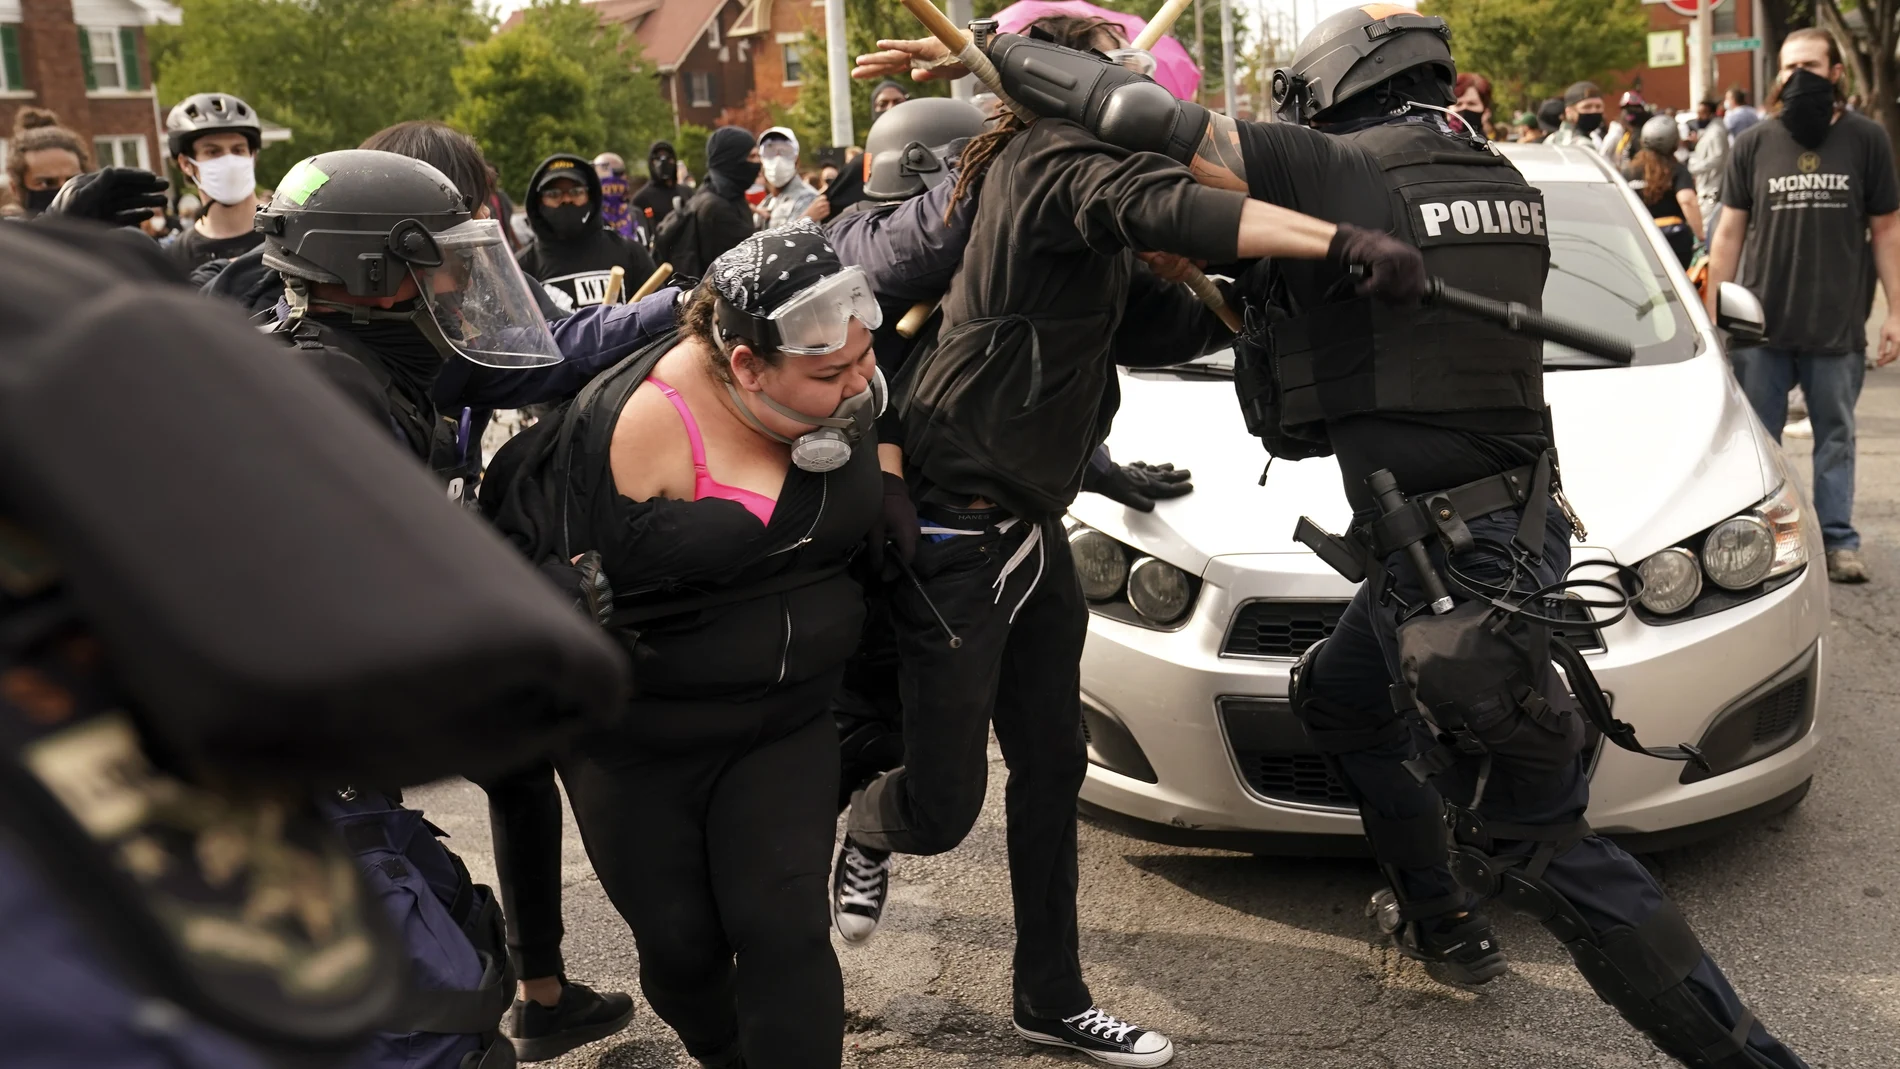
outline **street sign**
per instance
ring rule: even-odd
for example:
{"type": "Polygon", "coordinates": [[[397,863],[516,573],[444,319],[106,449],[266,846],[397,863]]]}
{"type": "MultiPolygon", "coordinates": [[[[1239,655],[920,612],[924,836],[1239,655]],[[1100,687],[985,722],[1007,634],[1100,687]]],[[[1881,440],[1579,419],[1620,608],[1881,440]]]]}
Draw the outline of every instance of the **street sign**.
{"type": "Polygon", "coordinates": [[[1744,38],[1719,39],[1712,42],[1712,49],[1715,54],[1720,54],[1755,51],[1759,50],[1763,43],[1761,37],[1748,37],[1744,38]]]}
{"type": "MultiPolygon", "coordinates": [[[[1672,11],[1684,16],[1693,18],[1696,14],[1699,6],[1698,0],[1661,0],[1672,11]]],[[[1726,0],[1714,0],[1710,5],[1710,11],[1721,6],[1726,0]]],[[[1645,0],[1646,4],[1656,2],[1658,0],[1645,0]]]]}
{"type": "Polygon", "coordinates": [[[1647,36],[1648,52],[1648,66],[1654,68],[1682,66],[1685,62],[1684,32],[1679,30],[1649,32],[1647,36]]]}

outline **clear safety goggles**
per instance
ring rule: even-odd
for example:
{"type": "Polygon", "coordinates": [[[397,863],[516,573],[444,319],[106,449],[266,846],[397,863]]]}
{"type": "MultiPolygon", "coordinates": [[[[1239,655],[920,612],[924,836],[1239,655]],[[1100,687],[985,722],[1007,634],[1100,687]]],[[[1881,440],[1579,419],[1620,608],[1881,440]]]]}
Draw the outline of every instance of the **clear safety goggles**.
{"type": "Polygon", "coordinates": [[[1111,49],[1105,53],[1111,62],[1144,76],[1153,77],[1157,67],[1156,59],[1149,50],[1130,47],[1111,49]]]}
{"type": "Polygon", "coordinates": [[[434,323],[450,346],[471,362],[495,368],[529,368],[553,365],[563,359],[526,279],[509,250],[498,219],[469,220],[432,236],[441,261],[433,265],[408,262],[434,323]]]}
{"type": "Polygon", "coordinates": [[[848,342],[850,321],[855,318],[871,330],[876,330],[882,323],[882,314],[863,270],[856,266],[848,266],[803,291],[764,318],[776,336],[776,348],[800,355],[821,355],[837,351],[848,342]]]}
{"type": "Polygon", "coordinates": [[[761,159],[796,159],[798,154],[796,146],[788,141],[776,137],[759,145],[759,151],[761,159]]]}

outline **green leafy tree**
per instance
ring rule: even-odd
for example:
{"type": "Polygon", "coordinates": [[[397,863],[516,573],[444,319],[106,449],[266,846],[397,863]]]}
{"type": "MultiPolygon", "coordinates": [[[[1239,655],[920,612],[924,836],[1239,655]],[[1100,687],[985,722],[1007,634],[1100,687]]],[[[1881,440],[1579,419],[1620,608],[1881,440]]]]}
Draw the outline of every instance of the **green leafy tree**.
{"type": "Polygon", "coordinates": [[[1900,155],[1900,88],[1900,0],[1813,0],[1819,24],[1831,34],[1841,49],[1848,82],[1862,94],[1873,117],[1885,127],[1896,151],[1900,155]]]}
{"type": "Polygon", "coordinates": [[[602,25],[596,11],[574,0],[545,0],[523,11],[520,24],[468,49],[452,75],[461,99],[451,120],[480,141],[510,194],[520,196],[537,162],[556,151],[589,156],[612,150],[631,160],[643,159],[650,140],[672,134],[672,112],[660,94],[653,66],[642,58],[637,44],[623,24],[602,25]]]}
{"type": "MultiPolygon", "coordinates": [[[[800,46],[804,80],[794,105],[785,112],[785,124],[798,135],[801,145],[827,146],[831,144],[828,58],[825,39],[818,32],[808,32],[800,46]]],[[[845,0],[847,61],[876,49],[878,39],[905,39],[918,37],[925,32],[915,18],[894,0],[845,0]]],[[[852,80],[851,91],[854,142],[861,145],[872,120],[871,97],[877,82],[852,80]]],[[[906,88],[911,96],[949,96],[948,83],[936,82],[915,83],[906,81],[906,88]]]]}
{"type": "Polygon", "coordinates": [[[445,117],[456,107],[456,87],[443,75],[460,60],[466,43],[487,37],[491,24],[471,0],[178,0],[182,20],[176,25],[156,25],[149,31],[159,99],[165,107],[196,92],[232,92],[250,103],[265,119],[292,128],[293,141],[266,148],[259,161],[259,182],[270,187],[299,159],[324,151],[353,147],[378,130],[402,120],[445,117]]]}
{"type": "Polygon", "coordinates": [[[670,139],[675,147],[675,152],[683,172],[693,175],[697,181],[706,175],[706,147],[712,130],[694,123],[682,123],[677,137],[670,139]]]}
{"type": "Polygon", "coordinates": [[[1539,100],[1559,94],[1574,81],[1598,78],[1643,63],[1648,21],[1640,0],[1424,0],[1419,9],[1424,13],[1443,17],[1453,30],[1452,49],[1460,70],[1482,73],[1492,80],[1500,112],[1533,106],[1539,100]]]}

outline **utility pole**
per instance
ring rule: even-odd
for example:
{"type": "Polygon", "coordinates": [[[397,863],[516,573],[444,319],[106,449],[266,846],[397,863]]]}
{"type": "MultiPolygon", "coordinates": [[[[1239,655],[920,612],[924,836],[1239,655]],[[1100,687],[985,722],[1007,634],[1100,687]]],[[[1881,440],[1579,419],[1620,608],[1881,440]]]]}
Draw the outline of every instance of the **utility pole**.
{"type": "Polygon", "coordinates": [[[1225,113],[1231,118],[1236,118],[1234,48],[1231,0],[1221,0],[1220,7],[1222,59],[1223,103],[1225,113]]]}
{"type": "MultiPolygon", "coordinates": [[[[974,18],[972,0],[949,0],[947,7],[948,19],[967,34],[968,23],[974,18]]],[[[969,100],[976,94],[978,80],[973,77],[964,77],[951,82],[951,94],[954,99],[969,100]]]]}
{"type": "Polygon", "coordinates": [[[854,137],[850,85],[850,63],[847,53],[845,0],[826,0],[825,7],[829,100],[832,146],[847,147],[853,143],[854,137]]]}
{"type": "Polygon", "coordinates": [[[1194,0],[1193,10],[1195,22],[1195,65],[1202,74],[1202,81],[1196,85],[1196,103],[1204,103],[1205,93],[1205,76],[1206,58],[1204,34],[1204,25],[1201,0],[1194,0]]]}
{"type": "Polygon", "coordinates": [[[1693,106],[1704,97],[1708,97],[1708,87],[1714,83],[1714,60],[1712,32],[1716,26],[1716,18],[1709,10],[1715,6],[1708,0],[1697,0],[1695,7],[1695,21],[1689,25],[1689,106],[1693,106]]]}

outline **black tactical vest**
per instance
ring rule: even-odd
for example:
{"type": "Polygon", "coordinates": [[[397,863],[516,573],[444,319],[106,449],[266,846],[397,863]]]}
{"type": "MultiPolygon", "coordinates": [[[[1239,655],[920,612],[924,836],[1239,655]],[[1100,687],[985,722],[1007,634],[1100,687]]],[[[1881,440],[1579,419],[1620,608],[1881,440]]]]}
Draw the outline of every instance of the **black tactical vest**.
{"type": "MultiPolygon", "coordinates": [[[[1251,431],[1267,440],[1270,451],[1290,459],[1329,453],[1324,422],[1372,412],[1445,412],[1508,409],[1542,412],[1542,342],[1442,308],[1397,308],[1354,293],[1343,274],[1328,300],[1306,308],[1287,307],[1283,287],[1276,286],[1268,323],[1249,323],[1252,344],[1238,345],[1236,379],[1251,431]],[[1265,350],[1272,382],[1259,373],[1259,351],[1265,350]]],[[[1421,248],[1427,271],[1455,287],[1539,309],[1550,256],[1542,196],[1503,155],[1419,123],[1395,123],[1340,135],[1374,154],[1388,184],[1394,235],[1421,248]]]]}
{"type": "Polygon", "coordinates": [[[383,390],[392,427],[415,454],[443,481],[449,501],[472,509],[476,507],[476,495],[484,468],[479,439],[485,425],[476,426],[467,409],[440,413],[428,398],[414,399],[401,390],[376,351],[350,335],[319,322],[305,319],[283,321],[273,333],[297,347],[335,350],[346,355],[369,370],[383,390]]]}

